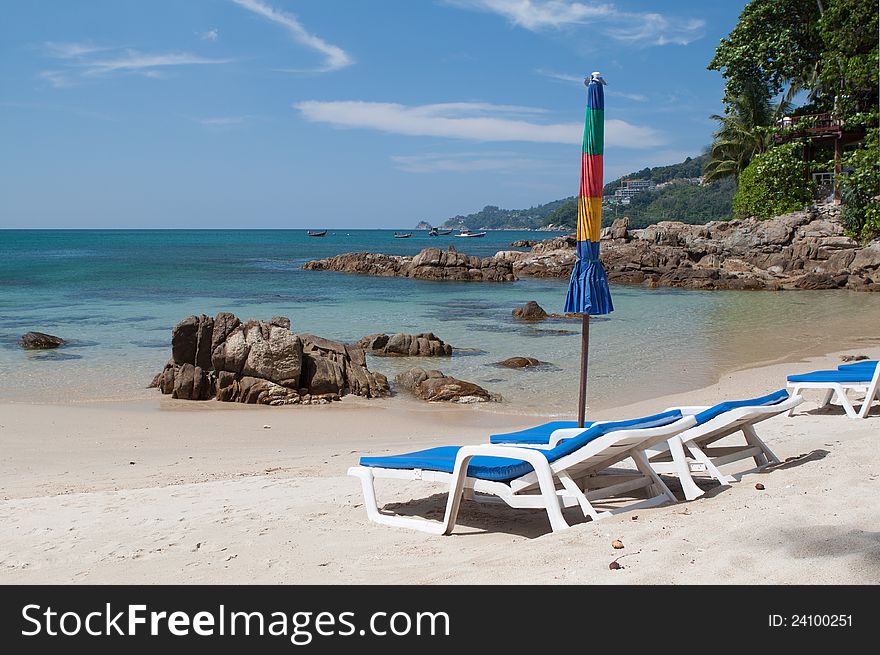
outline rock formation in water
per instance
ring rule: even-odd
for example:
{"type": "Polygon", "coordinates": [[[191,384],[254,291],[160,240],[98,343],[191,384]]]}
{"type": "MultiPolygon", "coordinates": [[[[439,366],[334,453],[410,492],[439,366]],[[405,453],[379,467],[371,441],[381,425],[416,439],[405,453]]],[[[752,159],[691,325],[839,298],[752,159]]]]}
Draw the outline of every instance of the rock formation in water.
{"type": "Polygon", "coordinates": [[[368,370],[363,349],[307,334],[296,334],[290,330],[290,319],[276,316],[269,321],[250,320],[243,323],[234,314],[222,312],[213,318],[205,315],[187,317],[172,329],[172,357],[150,385],[175,398],[193,400],[216,399],[222,401],[274,405],[297,404],[324,404],[349,393],[370,398],[389,395],[389,385],[385,376],[368,370]]]}
{"type": "Polygon", "coordinates": [[[516,356],[518,357],[512,357],[496,363],[493,365],[508,368],[512,368],[516,369],[533,367],[541,365],[545,363],[531,357],[516,356]]]}
{"type": "Polygon", "coordinates": [[[422,333],[414,335],[399,333],[389,335],[380,333],[363,337],[357,342],[357,346],[375,355],[382,356],[451,356],[453,348],[432,333],[422,333]]]}
{"type": "Polygon", "coordinates": [[[516,279],[513,273],[511,262],[490,257],[481,258],[460,253],[451,247],[446,251],[436,248],[425,248],[416,256],[402,256],[368,253],[345,253],[329,258],[307,262],[303,268],[309,270],[325,270],[381,276],[392,276],[434,280],[487,281],[512,281],[516,279]]]}
{"type": "Polygon", "coordinates": [[[530,321],[543,320],[549,316],[547,312],[535,301],[528,301],[524,306],[513,309],[512,311],[512,315],[517,318],[530,321]]]}
{"type": "Polygon", "coordinates": [[[491,393],[478,385],[447,376],[438,370],[426,370],[417,366],[397,375],[395,379],[397,384],[417,397],[428,402],[444,402],[471,403],[495,401],[501,401],[500,396],[491,393]]]}
{"type": "Polygon", "coordinates": [[[21,337],[19,344],[25,349],[33,350],[52,349],[57,348],[66,343],[62,338],[40,332],[28,332],[21,337]]]}
{"type": "MultiPolygon", "coordinates": [[[[846,236],[840,218],[840,208],[831,204],[819,205],[768,220],[749,219],[711,222],[702,226],[665,221],[640,230],[628,230],[628,218],[620,219],[602,230],[602,261],[612,283],[702,289],[826,289],[841,288],[880,292],[880,239],[864,245],[846,236]]],[[[431,248],[412,258],[364,253],[351,253],[307,263],[304,268],[419,278],[486,281],[511,280],[526,276],[568,278],[576,257],[574,236],[562,236],[536,243],[528,252],[509,250],[481,259],[431,248]]]]}
{"type": "MultiPolygon", "coordinates": [[[[702,226],[665,221],[641,230],[628,231],[628,219],[620,219],[602,231],[602,261],[611,282],[702,289],[822,289],[843,288],[880,292],[880,240],[864,246],[844,235],[838,208],[832,205],[820,205],[808,210],[795,212],[764,221],[753,219],[711,222],[702,226]]],[[[507,251],[497,253],[495,258],[511,261],[517,276],[566,277],[574,260],[574,237],[552,238],[535,246],[527,253],[507,251]]]]}

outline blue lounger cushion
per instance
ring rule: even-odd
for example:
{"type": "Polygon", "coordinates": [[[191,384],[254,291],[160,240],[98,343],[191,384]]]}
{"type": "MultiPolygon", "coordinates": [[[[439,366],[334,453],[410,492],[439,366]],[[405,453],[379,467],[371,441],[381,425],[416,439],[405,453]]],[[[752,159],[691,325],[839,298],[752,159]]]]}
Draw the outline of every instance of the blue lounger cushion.
{"type": "MultiPolygon", "coordinates": [[[[359,458],[361,466],[380,468],[403,469],[418,469],[450,473],[454,470],[455,459],[461,446],[444,446],[400,455],[359,458]]],[[[506,482],[523,476],[533,471],[531,464],[515,458],[488,456],[475,456],[469,461],[467,473],[468,477],[491,481],[506,482]]],[[[547,459],[551,463],[572,453],[605,434],[622,429],[609,423],[592,426],[576,436],[561,443],[552,449],[540,451],[547,459]]],[[[651,427],[658,427],[672,423],[681,418],[681,413],[676,410],[667,412],[663,423],[651,427]]]]}
{"type": "Polygon", "coordinates": [[[764,396],[752,399],[735,401],[728,401],[717,404],[695,415],[696,420],[698,425],[705,423],[730,410],[748,406],[767,406],[777,404],[789,398],[789,393],[784,389],[782,389],[764,396]]]}
{"type": "MultiPolygon", "coordinates": [[[[577,428],[579,424],[575,421],[552,421],[533,427],[509,433],[502,433],[490,435],[490,442],[495,443],[518,444],[544,444],[548,443],[551,433],[559,429],[577,428]]],[[[585,422],[584,427],[587,428],[592,426],[593,422],[585,422]]]]}
{"type": "Polygon", "coordinates": [[[870,381],[874,373],[873,369],[859,368],[853,368],[844,370],[830,370],[816,371],[808,373],[788,376],[788,381],[796,383],[801,382],[840,383],[853,382],[863,382],[870,381]]]}
{"type": "Polygon", "coordinates": [[[844,371],[855,369],[868,369],[872,374],[874,371],[878,363],[877,361],[869,360],[862,361],[839,365],[837,370],[844,371]]]}
{"type": "MultiPolygon", "coordinates": [[[[490,435],[490,442],[497,444],[527,444],[540,445],[549,443],[550,437],[554,430],[568,428],[578,428],[577,423],[570,421],[555,421],[517,432],[502,434],[490,435]]],[[[682,415],[676,409],[672,411],[635,419],[605,423],[605,433],[621,429],[636,428],[646,428],[657,427],[668,424],[670,416],[676,420],[682,415]]],[[[594,423],[586,422],[584,427],[589,428],[594,423]]]]}

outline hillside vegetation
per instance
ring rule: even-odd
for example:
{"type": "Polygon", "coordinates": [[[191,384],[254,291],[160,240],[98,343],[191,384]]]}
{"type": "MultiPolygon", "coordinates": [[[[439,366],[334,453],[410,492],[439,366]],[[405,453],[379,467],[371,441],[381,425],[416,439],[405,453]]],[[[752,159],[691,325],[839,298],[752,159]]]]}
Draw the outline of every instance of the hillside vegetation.
{"type": "MultiPolygon", "coordinates": [[[[684,179],[699,177],[709,155],[701,155],[676,164],[642,169],[605,184],[604,195],[612,195],[624,179],[649,179],[658,184],[670,183],[655,191],[645,191],[633,197],[629,205],[605,206],[603,224],[608,225],[617,217],[628,216],[632,228],[643,227],[664,220],[675,220],[692,224],[701,224],[714,220],[724,220],[731,216],[735,185],[730,179],[704,186],[683,182],[684,179]]],[[[508,210],[489,205],[481,211],[448,219],[443,226],[448,228],[491,229],[537,229],[543,226],[558,225],[574,230],[576,222],[576,196],[521,210],[508,210]]]]}

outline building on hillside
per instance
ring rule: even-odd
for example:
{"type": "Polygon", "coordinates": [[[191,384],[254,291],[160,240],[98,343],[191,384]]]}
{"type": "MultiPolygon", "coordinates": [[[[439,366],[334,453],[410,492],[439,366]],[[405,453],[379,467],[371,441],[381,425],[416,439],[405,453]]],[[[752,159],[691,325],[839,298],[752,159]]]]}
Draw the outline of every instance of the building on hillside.
{"type": "Polygon", "coordinates": [[[652,180],[636,179],[621,180],[621,187],[615,190],[614,195],[608,200],[613,204],[621,204],[626,205],[630,204],[631,198],[635,195],[643,191],[656,189],[657,185],[652,180]]]}
{"type": "Polygon", "coordinates": [[[781,131],[773,137],[776,143],[783,143],[795,139],[802,139],[804,143],[803,154],[804,162],[810,162],[818,148],[825,146],[833,147],[834,155],[834,172],[812,172],[807,168],[806,175],[813,173],[813,179],[817,184],[817,194],[824,194],[829,185],[835,202],[840,202],[840,187],[837,181],[839,176],[846,173],[842,168],[842,151],[856,146],[866,137],[864,128],[847,129],[846,124],[832,113],[823,113],[794,116],[786,116],[779,120],[776,125],[781,131]]]}

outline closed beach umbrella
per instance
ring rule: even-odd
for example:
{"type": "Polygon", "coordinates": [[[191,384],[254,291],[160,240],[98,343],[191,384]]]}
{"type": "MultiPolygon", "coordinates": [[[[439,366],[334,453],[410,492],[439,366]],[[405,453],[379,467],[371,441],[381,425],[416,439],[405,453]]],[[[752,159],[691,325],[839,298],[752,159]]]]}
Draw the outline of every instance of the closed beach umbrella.
{"type": "Polygon", "coordinates": [[[604,88],[605,82],[600,73],[594,72],[585,82],[587,89],[587,102],[581,168],[581,176],[576,234],[577,244],[577,259],[572,271],[565,306],[565,313],[582,313],[582,341],[578,419],[579,426],[583,428],[585,417],[587,370],[589,338],[589,319],[591,315],[604,315],[614,311],[606,273],[599,259],[603,181],[604,109],[604,88]]]}

